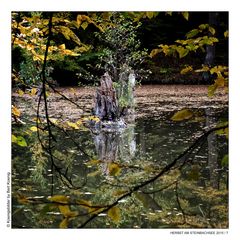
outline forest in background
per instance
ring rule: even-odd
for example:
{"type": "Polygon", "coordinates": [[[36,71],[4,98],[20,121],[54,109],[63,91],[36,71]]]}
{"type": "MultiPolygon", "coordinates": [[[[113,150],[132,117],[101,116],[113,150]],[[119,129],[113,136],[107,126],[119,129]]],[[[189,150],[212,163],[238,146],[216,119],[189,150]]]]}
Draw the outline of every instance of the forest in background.
{"type": "MultiPolygon", "coordinates": [[[[109,55],[119,58],[117,61],[121,62],[121,55],[130,56],[129,64],[138,70],[137,80],[143,84],[213,84],[218,71],[226,73],[226,67],[210,70],[210,66],[228,66],[228,12],[222,12],[106,12],[55,12],[53,19],[53,30],[47,70],[54,82],[61,86],[96,85],[105,70],[106,62],[110,62],[109,55]],[[115,32],[112,36],[105,33],[115,25],[122,27],[118,33],[125,36],[117,39],[115,32]],[[211,70],[211,77],[205,74],[211,70]],[[112,53],[117,50],[117,55],[112,53]]],[[[26,85],[38,82],[43,60],[44,46],[48,32],[48,12],[12,12],[12,47],[13,87],[20,85],[26,85]]],[[[219,85],[224,85],[222,80],[219,85]]],[[[222,74],[225,79],[226,75],[222,74]]]]}

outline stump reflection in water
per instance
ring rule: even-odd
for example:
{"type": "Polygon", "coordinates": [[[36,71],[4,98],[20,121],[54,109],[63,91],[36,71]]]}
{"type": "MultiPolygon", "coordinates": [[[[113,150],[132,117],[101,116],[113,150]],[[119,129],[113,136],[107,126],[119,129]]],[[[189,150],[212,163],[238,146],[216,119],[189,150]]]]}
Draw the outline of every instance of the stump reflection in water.
{"type": "Polygon", "coordinates": [[[112,162],[115,162],[119,160],[126,162],[128,162],[135,157],[136,151],[136,140],[135,136],[134,125],[128,125],[128,127],[117,130],[108,130],[102,131],[96,135],[94,137],[94,141],[96,149],[97,156],[99,160],[103,161],[102,168],[103,173],[108,175],[109,173],[108,164],[112,162]]]}

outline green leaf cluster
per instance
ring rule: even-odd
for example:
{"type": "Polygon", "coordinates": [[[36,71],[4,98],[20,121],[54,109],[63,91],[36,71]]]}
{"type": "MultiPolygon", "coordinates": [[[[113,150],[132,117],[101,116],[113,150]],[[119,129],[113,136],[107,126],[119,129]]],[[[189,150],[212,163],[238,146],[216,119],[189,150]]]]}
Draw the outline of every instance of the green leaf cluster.
{"type": "Polygon", "coordinates": [[[20,136],[16,136],[12,134],[12,143],[14,143],[22,147],[27,147],[28,146],[26,141],[24,137],[20,136]]]}

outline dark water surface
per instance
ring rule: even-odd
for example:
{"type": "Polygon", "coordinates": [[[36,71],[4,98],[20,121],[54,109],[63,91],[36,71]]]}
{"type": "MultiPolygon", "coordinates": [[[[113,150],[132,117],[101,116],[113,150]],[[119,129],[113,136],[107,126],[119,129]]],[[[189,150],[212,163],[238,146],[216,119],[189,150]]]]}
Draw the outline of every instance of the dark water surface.
{"type": "MultiPolygon", "coordinates": [[[[227,109],[216,110],[210,108],[202,111],[201,116],[194,120],[179,122],[174,122],[170,120],[173,113],[161,113],[158,118],[142,118],[129,125],[126,129],[116,132],[93,132],[83,129],[63,132],[58,129],[53,129],[56,141],[52,150],[52,158],[42,149],[35,132],[25,136],[29,147],[21,147],[13,144],[12,153],[12,228],[57,228],[61,227],[76,228],[80,227],[93,228],[228,228],[228,171],[226,158],[223,157],[229,152],[226,137],[212,133],[203,141],[196,145],[193,152],[182,157],[168,171],[164,172],[164,168],[170,164],[200,137],[204,131],[216,125],[220,121],[227,117],[227,109]],[[151,180],[162,171],[164,173],[158,178],[152,181],[151,180]],[[117,203],[111,208],[106,208],[115,202],[117,203]],[[134,187],[144,184],[139,188],[134,190],[134,187]],[[130,192],[126,197],[120,198],[130,192]]],[[[14,134],[19,130],[13,129],[14,134]]]]}

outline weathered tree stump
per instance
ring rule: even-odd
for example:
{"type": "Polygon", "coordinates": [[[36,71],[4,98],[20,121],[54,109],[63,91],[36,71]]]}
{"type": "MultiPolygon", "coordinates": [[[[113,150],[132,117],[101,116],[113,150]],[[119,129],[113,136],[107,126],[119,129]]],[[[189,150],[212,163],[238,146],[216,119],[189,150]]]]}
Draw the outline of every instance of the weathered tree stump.
{"type": "Polygon", "coordinates": [[[121,74],[118,80],[114,85],[110,76],[107,72],[100,78],[100,87],[97,88],[96,93],[94,112],[95,115],[99,117],[102,121],[106,120],[107,121],[113,121],[111,122],[121,121],[122,117],[128,114],[129,110],[133,108],[134,104],[134,94],[135,76],[133,72],[121,74]]]}
{"type": "Polygon", "coordinates": [[[100,81],[100,85],[101,84],[99,88],[97,88],[96,95],[94,112],[96,116],[97,116],[102,120],[116,120],[118,116],[118,105],[116,96],[116,92],[113,86],[113,83],[109,74],[107,73],[106,73],[101,77],[100,81]]]}

